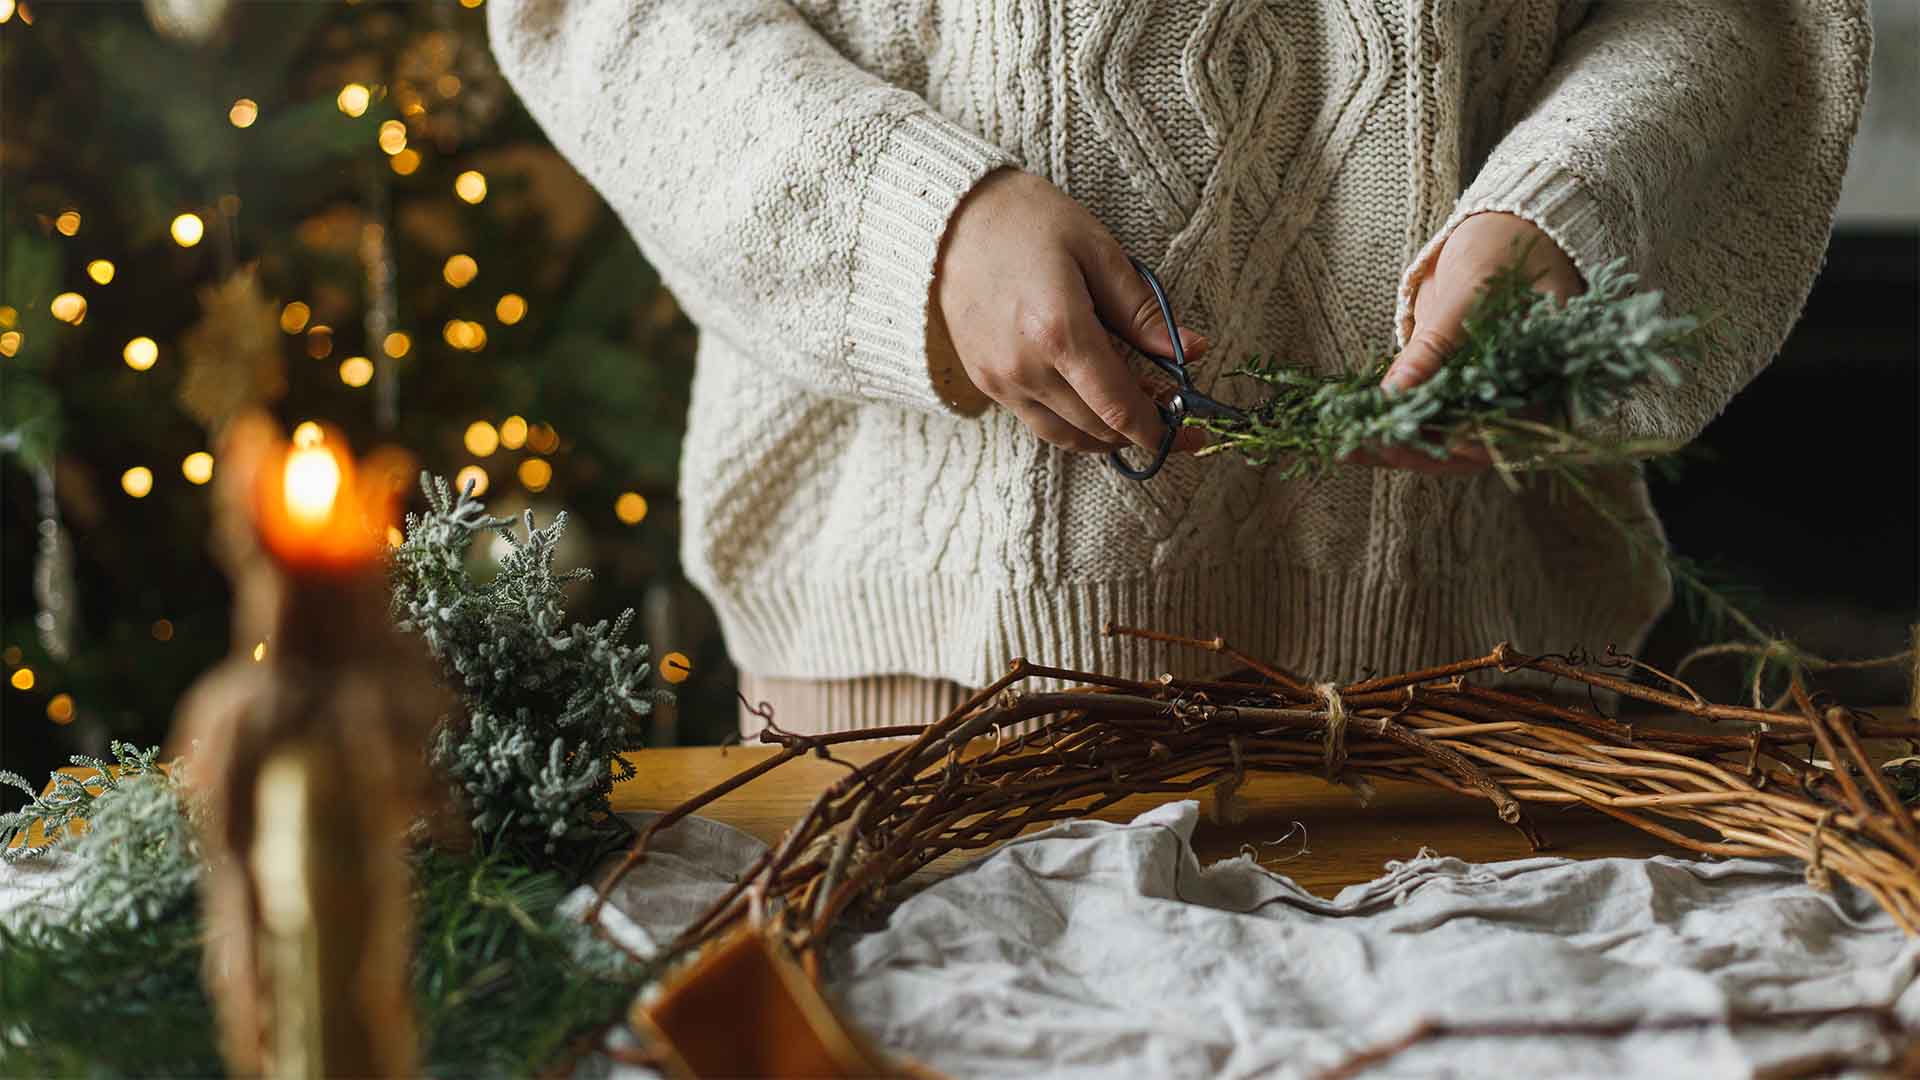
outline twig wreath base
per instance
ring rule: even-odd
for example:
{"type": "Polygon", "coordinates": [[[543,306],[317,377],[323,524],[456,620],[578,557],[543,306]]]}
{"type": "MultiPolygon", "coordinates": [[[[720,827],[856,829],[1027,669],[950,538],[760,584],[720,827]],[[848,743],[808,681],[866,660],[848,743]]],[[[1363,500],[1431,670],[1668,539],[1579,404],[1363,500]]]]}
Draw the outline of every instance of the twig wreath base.
{"type": "Polygon", "coordinates": [[[1014,661],[1009,672],[936,723],[808,736],[784,732],[770,720],[760,739],[782,751],[656,818],[602,883],[594,909],[645,854],[654,834],[727,793],[805,754],[832,759],[835,746],[876,739],[903,739],[899,747],[848,769],[671,948],[681,956],[745,922],[781,939],[817,979],[821,947],[838,919],[856,904],[882,902],[888,889],[945,854],[987,848],[1039,825],[1092,814],[1131,795],[1214,789],[1216,813],[1233,814],[1236,790],[1249,773],[1309,772],[1358,787],[1375,778],[1421,782],[1489,800],[1500,819],[1543,848],[1526,806],[1580,803],[1697,854],[1801,858],[1810,884],[1826,888],[1836,876],[1865,889],[1909,934],[1920,935],[1920,812],[1902,802],[1863,749],[1862,738],[1920,739],[1920,721],[1879,719],[1793,685],[1791,710],[1711,703],[1683,682],[1610,650],[1602,656],[1525,655],[1502,643],[1483,656],[1405,674],[1317,685],[1240,652],[1220,638],[1197,639],[1108,624],[1105,632],[1201,648],[1240,666],[1220,678],[1135,680],[1014,661]],[[1594,706],[1568,706],[1468,681],[1470,675],[1530,669],[1730,729],[1724,733],[1614,720],[1594,706]],[[1063,691],[1026,692],[1015,685],[1035,676],[1079,683],[1063,691]],[[1653,675],[1660,687],[1629,681],[1634,668],[1653,675]],[[1678,822],[1704,827],[1711,839],[1680,831],[1678,822]]]}

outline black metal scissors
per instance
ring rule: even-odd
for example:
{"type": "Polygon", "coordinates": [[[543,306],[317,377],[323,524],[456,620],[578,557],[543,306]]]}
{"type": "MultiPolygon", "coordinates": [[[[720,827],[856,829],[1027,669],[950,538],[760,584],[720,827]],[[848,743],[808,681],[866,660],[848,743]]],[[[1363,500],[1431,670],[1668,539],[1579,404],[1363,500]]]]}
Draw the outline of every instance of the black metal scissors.
{"type": "Polygon", "coordinates": [[[1147,359],[1176,380],[1177,388],[1165,403],[1155,402],[1156,408],[1167,429],[1159,444],[1154,459],[1146,468],[1136,470],[1126,463],[1117,449],[1108,456],[1115,468],[1127,478],[1144,481],[1155,475],[1165,462],[1186,416],[1244,421],[1249,418],[1244,411],[1215,399],[1198,390],[1192,383],[1178,329],[1167,294],[1151,270],[1137,258],[1129,256],[1129,261],[1151,289],[1167,329],[1173,352],[1172,359],[1146,354],[1147,359]]]}

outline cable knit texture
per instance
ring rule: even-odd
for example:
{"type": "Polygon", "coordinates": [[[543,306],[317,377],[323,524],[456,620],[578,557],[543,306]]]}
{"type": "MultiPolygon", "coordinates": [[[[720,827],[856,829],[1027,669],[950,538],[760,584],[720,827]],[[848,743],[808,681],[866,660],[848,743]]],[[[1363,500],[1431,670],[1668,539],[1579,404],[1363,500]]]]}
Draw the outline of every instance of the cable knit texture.
{"type": "MultiPolygon", "coordinates": [[[[1406,340],[1413,298],[1452,226],[1474,211],[1505,210],[1538,223],[1586,272],[1619,255],[1677,308],[1716,311],[1719,344],[1680,389],[1634,397],[1613,426],[1622,434],[1692,438],[1771,357],[1800,310],[1822,257],[1865,88],[1870,40],[1865,0],[1324,0],[1270,4],[1206,0],[679,0],[492,0],[489,23],[500,65],[555,144],[606,197],[702,332],[681,479],[684,567],[717,609],[733,660],[758,676],[823,679],[902,673],[986,685],[1015,657],[1139,676],[1212,670],[1207,656],[1100,634],[1104,619],[1228,640],[1322,680],[1458,658],[1505,639],[1526,650],[1637,645],[1668,601],[1667,576],[1573,500],[1498,482],[1347,468],[1312,483],[1286,483],[1225,456],[1176,456],[1146,485],[1121,478],[1101,456],[1070,454],[1039,441],[1002,408],[966,416],[927,362],[927,304],[941,236],[960,198],[991,169],[1012,164],[1046,177],[1088,208],[1167,282],[1182,318],[1215,341],[1196,376],[1218,396],[1247,406],[1262,396],[1252,381],[1217,377],[1253,353],[1324,371],[1355,369],[1406,340]]],[[[1656,530],[1640,478],[1621,471],[1602,485],[1656,530]]]]}

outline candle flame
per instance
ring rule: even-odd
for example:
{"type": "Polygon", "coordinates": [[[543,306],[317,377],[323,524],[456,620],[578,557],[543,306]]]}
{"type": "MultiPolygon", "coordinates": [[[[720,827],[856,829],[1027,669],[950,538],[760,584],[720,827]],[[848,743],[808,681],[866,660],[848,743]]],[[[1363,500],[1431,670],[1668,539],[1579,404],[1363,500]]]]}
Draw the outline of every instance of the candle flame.
{"type": "Polygon", "coordinates": [[[285,503],[289,516],[298,524],[308,528],[320,528],[331,515],[341,484],[340,467],[332,453],[319,445],[296,450],[288,456],[284,476],[285,503]]]}

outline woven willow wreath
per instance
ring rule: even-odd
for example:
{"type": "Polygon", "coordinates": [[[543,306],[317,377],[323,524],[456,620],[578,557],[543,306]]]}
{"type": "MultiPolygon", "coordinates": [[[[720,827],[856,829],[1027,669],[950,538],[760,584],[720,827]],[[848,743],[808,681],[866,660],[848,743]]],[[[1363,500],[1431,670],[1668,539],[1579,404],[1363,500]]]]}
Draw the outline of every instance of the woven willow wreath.
{"type": "Polygon", "coordinates": [[[1527,656],[1502,643],[1485,656],[1420,671],[1341,685],[1308,683],[1225,644],[1108,624],[1105,632],[1178,644],[1219,653],[1242,666],[1218,679],[1133,680],[1014,661],[1009,672],[937,723],[803,737],[769,724],[759,737],[783,750],[651,822],[600,889],[600,901],[645,854],[653,833],[804,753],[831,758],[834,746],[873,739],[913,737],[838,780],[670,949],[674,956],[699,947],[746,921],[783,940],[818,978],[819,951],[838,918],[859,900],[873,901],[943,854],[988,847],[1040,824],[1090,815],[1130,795],[1214,789],[1216,812],[1235,813],[1235,791],[1249,773],[1308,772],[1358,786],[1373,778],[1417,781],[1484,798],[1538,850],[1543,842],[1524,810],[1528,804],[1583,804],[1691,851],[1718,856],[1788,856],[1804,860],[1808,882],[1825,889],[1836,875],[1867,890],[1909,934],[1920,935],[1920,811],[1903,803],[1863,750],[1861,737],[1920,740],[1920,721],[1878,719],[1791,685],[1791,711],[1709,703],[1685,683],[1611,651],[1599,657],[1527,656]],[[1706,733],[1612,720],[1593,706],[1569,706],[1465,681],[1475,672],[1531,670],[1735,729],[1706,733]],[[1083,684],[1059,692],[1024,692],[1014,685],[1035,676],[1083,684]],[[1617,673],[1645,669],[1673,690],[1637,685],[1617,673]],[[1692,837],[1662,821],[1702,825],[1718,839],[1692,837]]]}

